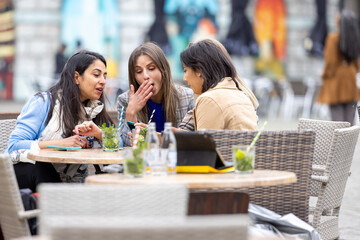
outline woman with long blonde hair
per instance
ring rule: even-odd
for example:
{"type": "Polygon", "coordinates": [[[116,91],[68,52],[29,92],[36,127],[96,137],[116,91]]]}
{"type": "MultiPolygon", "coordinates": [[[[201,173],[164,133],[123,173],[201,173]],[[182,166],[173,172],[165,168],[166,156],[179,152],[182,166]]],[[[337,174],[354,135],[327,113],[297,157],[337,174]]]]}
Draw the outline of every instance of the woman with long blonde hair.
{"type": "MultiPolygon", "coordinates": [[[[151,42],[147,42],[134,49],[129,58],[128,64],[129,90],[119,96],[117,102],[117,109],[119,113],[124,106],[124,113],[123,115],[124,121],[148,123],[150,117],[155,109],[152,121],[156,123],[156,128],[157,132],[163,131],[165,122],[172,122],[173,127],[178,127],[186,113],[190,110],[194,108],[193,91],[188,88],[174,84],[171,78],[170,66],[164,53],[159,46],[151,42]]],[[[130,141],[126,134],[122,134],[125,145],[130,145],[130,141]]],[[[124,127],[122,133],[131,131],[128,125],[124,123],[124,127]]]]}

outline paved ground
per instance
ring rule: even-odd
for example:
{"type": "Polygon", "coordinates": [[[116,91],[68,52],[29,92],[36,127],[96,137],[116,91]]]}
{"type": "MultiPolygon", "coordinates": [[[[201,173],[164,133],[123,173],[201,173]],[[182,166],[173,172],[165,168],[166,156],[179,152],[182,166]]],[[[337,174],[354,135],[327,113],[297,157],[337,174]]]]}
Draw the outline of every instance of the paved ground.
{"type": "MultiPolygon", "coordinates": [[[[340,213],[340,233],[341,239],[346,240],[360,239],[360,182],[360,141],[358,140],[356,149],[351,169],[352,173],[347,183],[340,213]]],[[[297,120],[293,120],[287,121],[280,119],[268,119],[268,124],[266,128],[268,130],[295,130],[297,127],[297,120]]],[[[0,112],[5,112],[20,111],[23,103],[0,101],[0,112]]],[[[260,119],[260,126],[264,121],[264,119],[260,119]]]]}

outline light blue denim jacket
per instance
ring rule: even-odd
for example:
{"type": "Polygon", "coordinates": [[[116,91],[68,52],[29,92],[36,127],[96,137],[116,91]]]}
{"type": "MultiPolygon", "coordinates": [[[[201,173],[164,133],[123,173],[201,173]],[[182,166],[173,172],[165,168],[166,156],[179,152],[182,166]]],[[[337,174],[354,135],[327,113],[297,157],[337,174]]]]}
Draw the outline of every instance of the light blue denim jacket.
{"type": "Polygon", "coordinates": [[[48,94],[43,93],[43,98],[39,96],[33,96],[25,105],[22,109],[20,114],[17,119],[16,123],[16,127],[12,133],[11,133],[5,153],[10,153],[15,150],[24,149],[30,149],[31,144],[40,137],[42,133],[46,126],[45,123],[48,113],[50,105],[50,100],[48,94]]]}

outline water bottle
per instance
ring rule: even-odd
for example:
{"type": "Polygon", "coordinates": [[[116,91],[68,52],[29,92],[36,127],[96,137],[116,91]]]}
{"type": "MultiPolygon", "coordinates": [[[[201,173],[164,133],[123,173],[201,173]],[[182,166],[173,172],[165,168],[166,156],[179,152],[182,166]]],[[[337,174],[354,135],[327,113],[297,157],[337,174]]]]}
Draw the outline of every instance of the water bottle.
{"type": "Polygon", "coordinates": [[[167,170],[168,174],[176,174],[177,156],[177,149],[176,140],[173,132],[172,131],[172,123],[170,122],[166,122],[165,125],[165,129],[162,137],[161,152],[161,157],[167,164],[167,170]]]}
{"type": "Polygon", "coordinates": [[[161,162],[159,156],[159,140],[156,133],[156,126],[155,122],[151,122],[148,126],[148,130],[145,141],[147,142],[147,152],[145,158],[146,163],[148,167],[148,168],[152,175],[165,175],[166,173],[166,169],[162,163],[161,162]]]}

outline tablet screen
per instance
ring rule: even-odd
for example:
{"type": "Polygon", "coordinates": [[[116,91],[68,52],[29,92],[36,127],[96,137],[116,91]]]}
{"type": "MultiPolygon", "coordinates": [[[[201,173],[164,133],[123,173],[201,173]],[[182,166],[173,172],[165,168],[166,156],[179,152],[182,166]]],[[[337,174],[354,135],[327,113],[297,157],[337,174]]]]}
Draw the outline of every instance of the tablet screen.
{"type": "Polygon", "coordinates": [[[216,149],[216,145],[211,135],[206,133],[192,132],[174,132],[175,137],[177,142],[178,160],[178,165],[209,165],[215,168],[219,169],[228,166],[216,149]],[[211,159],[213,155],[214,159],[211,159]]]}

